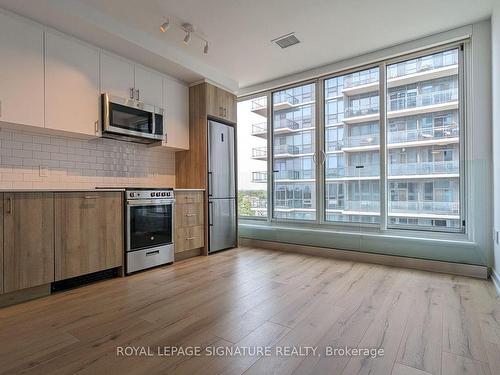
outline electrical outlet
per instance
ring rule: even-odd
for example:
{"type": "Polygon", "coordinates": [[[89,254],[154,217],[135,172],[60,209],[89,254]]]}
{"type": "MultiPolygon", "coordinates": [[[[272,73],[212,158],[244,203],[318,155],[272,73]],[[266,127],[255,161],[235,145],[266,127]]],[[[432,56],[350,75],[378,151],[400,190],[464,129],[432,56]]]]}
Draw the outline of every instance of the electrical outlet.
{"type": "Polygon", "coordinates": [[[48,168],[40,166],[39,169],[39,176],[42,177],[48,177],[49,173],[49,172],[48,168]]]}

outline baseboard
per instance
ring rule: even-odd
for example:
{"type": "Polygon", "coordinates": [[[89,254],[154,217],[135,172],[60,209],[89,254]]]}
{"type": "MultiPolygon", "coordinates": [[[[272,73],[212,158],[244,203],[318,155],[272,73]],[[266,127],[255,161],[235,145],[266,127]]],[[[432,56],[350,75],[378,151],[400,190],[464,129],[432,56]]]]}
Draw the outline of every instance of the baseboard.
{"type": "Polygon", "coordinates": [[[45,284],[43,285],[24,289],[0,295],[0,307],[4,307],[24,302],[41,297],[51,295],[51,284],[45,284]]]}
{"type": "Polygon", "coordinates": [[[496,290],[498,296],[500,297],[500,276],[493,267],[491,270],[491,278],[496,290]]]}
{"type": "Polygon", "coordinates": [[[174,256],[175,261],[179,261],[187,259],[193,257],[200,256],[203,252],[202,248],[197,248],[199,249],[193,249],[177,253],[175,253],[175,258],[174,256]]]}
{"type": "Polygon", "coordinates": [[[366,263],[370,263],[435,272],[479,278],[484,279],[488,279],[488,268],[485,266],[473,265],[415,258],[403,257],[381,254],[347,250],[343,250],[320,247],[290,244],[279,242],[240,238],[240,246],[257,247],[286,252],[292,252],[332,258],[366,263]]]}

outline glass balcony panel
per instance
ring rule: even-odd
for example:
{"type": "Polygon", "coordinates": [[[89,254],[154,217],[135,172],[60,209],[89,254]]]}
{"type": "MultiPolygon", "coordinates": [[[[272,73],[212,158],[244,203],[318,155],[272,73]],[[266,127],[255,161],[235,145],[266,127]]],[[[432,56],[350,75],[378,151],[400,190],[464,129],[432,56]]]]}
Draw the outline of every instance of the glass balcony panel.
{"type": "Polygon", "coordinates": [[[443,90],[430,93],[421,94],[415,95],[406,95],[402,97],[391,97],[392,93],[389,93],[388,98],[388,105],[389,111],[396,111],[419,107],[426,106],[442,104],[459,100],[458,99],[458,89],[454,88],[453,89],[443,90]]]}
{"type": "Polygon", "coordinates": [[[388,144],[393,144],[409,142],[422,141],[428,141],[434,139],[457,138],[459,137],[459,130],[457,124],[454,123],[446,126],[427,128],[423,128],[411,130],[395,131],[388,131],[388,144]]]}
{"type": "Polygon", "coordinates": [[[392,163],[388,165],[388,176],[402,176],[421,175],[444,174],[459,174],[459,160],[454,160],[452,161],[437,161],[429,162],[407,163],[392,163]]]}

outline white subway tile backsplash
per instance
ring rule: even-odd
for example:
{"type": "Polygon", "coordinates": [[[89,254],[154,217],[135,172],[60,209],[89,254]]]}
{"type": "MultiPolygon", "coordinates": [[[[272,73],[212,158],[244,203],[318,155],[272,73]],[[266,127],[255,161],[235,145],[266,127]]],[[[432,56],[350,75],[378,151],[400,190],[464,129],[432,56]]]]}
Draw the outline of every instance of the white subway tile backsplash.
{"type": "Polygon", "coordinates": [[[98,186],[175,186],[175,154],[171,151],[158,147],[154,148],[138,144],[122,142],[109,139],[102,139],[84,140],[61,136],[48,136],[22,131],[6,129],[0,129],[0,188],[54,188],[58,187],[77,188],[91,188],[98,186]],[[39,171],[39,166],[49,169],[47,177],[41,177],[39,171]]]}

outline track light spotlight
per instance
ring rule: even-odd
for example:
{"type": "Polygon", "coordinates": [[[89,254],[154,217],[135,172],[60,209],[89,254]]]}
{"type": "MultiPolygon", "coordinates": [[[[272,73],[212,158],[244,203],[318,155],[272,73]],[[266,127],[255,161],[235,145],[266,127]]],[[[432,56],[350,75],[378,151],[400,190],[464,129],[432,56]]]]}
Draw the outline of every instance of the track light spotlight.
{"type": "Polygon", "coordinates": [[[191,39],[191,33],[188,31],[186,31],[186,34],[183,40],[186,45],[189,44],[189,43],[191,39]]]}
{"type": "Polygon", "coordinates": [[[205,45],[203,50],[204,54],[208,54],[209,50],[209,45],[207,41],[205,41],[205,45]]]}
{"type": "Polygon", "coordinates": [[[170,24],[169,20],[166,20],[160,27],[161,32],[166,32],[168,29],[170,25],[170,24]]]}

